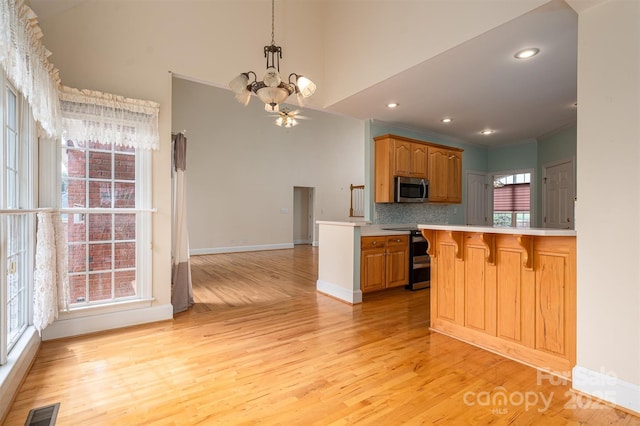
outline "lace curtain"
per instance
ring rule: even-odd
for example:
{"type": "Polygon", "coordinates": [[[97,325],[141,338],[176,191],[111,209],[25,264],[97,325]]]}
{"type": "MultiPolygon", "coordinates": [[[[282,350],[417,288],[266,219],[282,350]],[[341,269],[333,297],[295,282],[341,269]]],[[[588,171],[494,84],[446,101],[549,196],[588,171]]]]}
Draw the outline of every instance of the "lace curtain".
{"type": "Polygon", "coordinates": [[[39,27],[35,13],[21,0],[0,0],[0,64],[8,78],[25,97],[31,108],[35,119],[48,137],[56,138],[61,135],[61,115],[58,97],[58,88],[60,81],[58,70],[47,59],[50,53],[41,42],[42,33],[39,27]]]}
{"type": "Polygon", "coordinates": [[[40,211],[38,215],[36,251],[35,257],[36,265],[34,272],[33,325],[41,335],[43,329],[58,317],[58,311],[69,311],[69,288],[67,258],[67,246],[65,229],[59,212],[49,211],[40,211]]]}
{"type": "Polygon", "coordinates": [[[63,134],[64,140],[85,141],[94,141],[139,149],[159,149],[158,115],[159,111],[159,104],[154,102],[127,98],[121,96],[94,91],[75,89],[63,86],[60,91],[60,101],[62,112],[63,134]]]}

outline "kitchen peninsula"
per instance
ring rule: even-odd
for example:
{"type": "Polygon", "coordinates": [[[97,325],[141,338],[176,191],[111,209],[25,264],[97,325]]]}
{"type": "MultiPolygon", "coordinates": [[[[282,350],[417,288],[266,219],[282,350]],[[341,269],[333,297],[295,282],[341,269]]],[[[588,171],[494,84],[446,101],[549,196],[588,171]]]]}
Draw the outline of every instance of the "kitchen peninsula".
{"type": "MultiPolygon", "coordinates": [[[[568,230],[418,224],[418,228],[427,240],[431,259],[430,329],[539,368],[569,377],[576,358],[576,231],[568,230]]],[[[361,240],[363,236],[379,236],[401,235],[404,231],[388,229],[391,225],[372,225],[362,222],[319,222],[320,238],[317,290],[321,292],[353,304],[362,302],[361,279],[361,240]]]]}
{"type": "Polygon", "coordinates": [[[574,230],[484,227],[441,225],[418,225],[429,244],[428,252],[431,257],[430,329],[437,331],[544,370],[548,370],[569,377],[576,360],[576,234],[574,230]]]}

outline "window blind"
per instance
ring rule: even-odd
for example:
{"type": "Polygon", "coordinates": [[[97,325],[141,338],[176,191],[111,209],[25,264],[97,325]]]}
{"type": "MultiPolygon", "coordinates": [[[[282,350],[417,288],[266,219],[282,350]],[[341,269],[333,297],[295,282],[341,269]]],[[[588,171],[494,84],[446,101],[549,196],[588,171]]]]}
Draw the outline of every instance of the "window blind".
{"type": "Polygon", "coordinates": [[[494,188],[494,211],[499,212],[506,211],[504,212],[523,211],[530,211],[530,183],[523,183],[521,184],[509,184],[498,188],[494,188]]]}

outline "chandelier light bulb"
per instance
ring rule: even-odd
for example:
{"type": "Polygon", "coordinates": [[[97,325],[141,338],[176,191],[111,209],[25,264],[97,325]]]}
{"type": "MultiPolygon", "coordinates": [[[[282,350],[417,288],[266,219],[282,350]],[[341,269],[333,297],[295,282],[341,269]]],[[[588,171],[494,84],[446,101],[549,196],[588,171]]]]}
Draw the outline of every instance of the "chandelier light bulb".
{"type": "Polygon", "coordinates": [[[263,80],[265,84],[266,85],[270,87],[277,87],[279,86],[281,82],[281,78],[278,72],[275,67],[269,67],[266,71],[263,80]]]}
{"type": "Polygon", "coordinates": [[[249,102],[251,97],[251,93],[250,91],[245,89],[242,93],[239,93],[235,95],[236,100],[244,106],[247,106],[249,102]]]}
{"type": "Polygon", "coordinates": [[[230,87],[235,94],[238,95],[248,91],[247,89],[249,77],[247,73],[242,73],[233,79],[229,84],[230,87]]]}
{"type": "Polygon", "coordinates": [[[315,92],[317,87],[316,84],[306,77],[301,76],[297,78],[296,84],[301,95],[306,98],[312,96],[315,92]]]}

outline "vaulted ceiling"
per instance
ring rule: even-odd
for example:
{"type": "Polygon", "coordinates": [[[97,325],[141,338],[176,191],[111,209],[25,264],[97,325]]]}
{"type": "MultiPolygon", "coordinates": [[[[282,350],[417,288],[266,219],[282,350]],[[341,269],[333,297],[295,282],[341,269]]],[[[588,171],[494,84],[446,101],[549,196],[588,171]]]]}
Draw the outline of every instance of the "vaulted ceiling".
{"type": "MultiPolygon", "coordinates": [[[[328,96],[326,102],[316,107],[362,119],[372,119],[408,128],[445,134],[463,141],[491,146],[513,143],[543,136],[572,125],[576,122],[577,62],[577,14],[564,0],[553,0],[531,11],[469,39],[422,62],[388,74],[387,78],[367,80],[366,84],[354,79],[354,73],[345,68],[342,80],[327,76],[319,81],[322,90],[333,84],[340,84],[350,79],[356,90],[347,96],[328,96]],[[514,52],[527,47],[535,47],[541,50],[537,56],[524,60],[514,59],[514,52]],[[396,102],[400,105],[393,110],[386,107],[388,102],[396,102]],[[479,134],[483,129],[493,129],[495,133],[488,135],[479,134]],[[446,117],[453,118],[452,122],[445,124],[440,121],[446,117]]],[[[61,15],[80,4],[101,0],[31,0],[31,6],[42,21],[61,15]]],[[[381,63],[394,55],[390,52],[366,48],[366,39],[358,41],[359,52],[376,52],[375,62],[381,63]]],[[[338,38],[331,31],[325,35],[331,44],[361,36],[341,32],[338,38]]],[[[367,2],[370,17],[377,16],[373,9],[389,7],[390,2],[367,2]]],[[[362,3],[336,3],[326,0],[328,9],[355,5],[362,8],[362,3]]],[[[411,49],[418,50],[425,44],[438,44],[434,39],[411,44],[411,49]]],[[[381,31],[401,31],[402,23],[394,23],[381,31]]],[[[287,65],[301,56],[288,50],[287,65]]],[[[415,3],[428,14],[431,4],[415,3]]],[[[301,6],[292,3],[293,12],[284,11],[286,19],[301,6]]],[[[294,42],[296,32],[290,31],[289,43],[294,42]]],[[[425,18],[424,25],[437,25],[425,18]]],[[[225,78],[230,79],[234,76],[225,71],[225,78]]],[[[242,31],[255,31],[250,25],[242,31]]],[[[396,54],[395,63],[403,62],[396,54]]],[[[486,8],[496,7],[487,1],[486,8]]],[[[375,69],[367,76],[376,75],[375,69]]],[[[372,61],[370,53],[365,60],[372,61]]]]}

